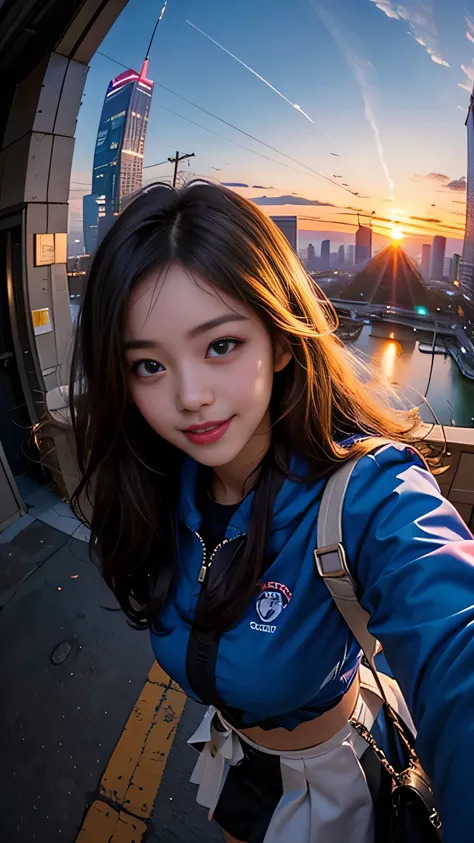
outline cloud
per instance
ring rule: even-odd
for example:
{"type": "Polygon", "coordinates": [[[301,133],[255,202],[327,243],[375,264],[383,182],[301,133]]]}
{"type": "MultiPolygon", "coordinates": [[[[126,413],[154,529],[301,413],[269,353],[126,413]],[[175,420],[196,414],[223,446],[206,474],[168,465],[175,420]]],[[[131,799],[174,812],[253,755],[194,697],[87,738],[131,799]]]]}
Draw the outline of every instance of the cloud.
{"type": "Polygon", "coordinates": [[[446,67],[450,67],[449,63],[448,63],[443,59],[441,57],[430,52],[429,48],[428,51],[431,57],[432,61],[442,66],[446,67]]]}
{"type": "Polygon", "coordinates": [[[321,202],[318,200],[312,200],[301,196],[289,195],[282,195],[273,197],[263,196],[251,198],[251,201],[258,205],[295,205],[318,206],[335,207],[332,203],[326,202],[321,202]]]}
{"type": "Polygon", "coordinates": [[[404,21],[409,25],[408,34],[414,38],[426,51],[433,62],[445,67],[450,67],[449,63],[441,56],[437,47],[438,35],[431,3],[426,1],[422,3],[417,0],[405,0],[405,4],[399,3],[394,0],[369,0],[389,18],[404,21]]]}
{"type": "Polygon", "coordinates": [[[455,191],[465,191],[467,186],[466,181],[466,177],[459,177],[461,178],[450,181],[446,186],[449,189],[455,191]]]}
{"type": "Polygon", "coordinates": [[[249,185],[244,183],[234,182],[222,182],[221,184],[224,186],[228,187],[239,188],[249,188],[249,185]]]}
{"type": "Polygon", "coordinates": [[[454,204],[460,204],[464,205],[466,204],[465,200],[453,200],[455,199],[451,200],[454,204]]]}
{"type": "Polygon", "coordinates": [[[474,64],[470,66],[462,65],[461,64],[461,68],[464,73],[469,81],[469,85],[465,82],[463,83],[458,83],[458,86],[464,89],[470,93],[472,92],[474,84],[474,64]]]}
{"type": "MultiPolygon", "coordinates": [[[[364,105],[364,116],[372,131],[377,154],[386,179],[390,194],[394,200],[395,186],[390,174],[382,142],[381,135],[376,118],[374,101],[376,90],[371,80],[374,69],[371,62],[358,55],[357,51],[339,26],[336,19],[329,10],[313,0],[313,5],[321,21],[333,39],[359,88],[364,105]]],[[[355,191],[351,191],[356,197],[360,194],[355,191]]]]}
{"type": "Polygon", "coordinates": [[[269,186],[256,185],[252,185],[253,190],[254,189],[263,190],[269,190],[274,189],[273,187],[269,186]]]}
{"type": "Polygon", "coordinates": [[[436,218],[432,218],[419,216],[409,216],[408,218],[411,220],[420,221],[433,224],[440,223],[440,220],[436,218]]]}
{"type": "Polygon", "coordinates": [[[465,11],[465,19],[467,27],[466,36],[469,41],[474,42],[474,21],[467,11],[465,11]]]}
{"type": "Polygon", "coordinates": [[[438,185],[444,188],[454,191],[466,191],[466,177],[461,177],[457,179],[451,179],[449,176],[439,173],[432,172],[425,175],[414,175],[411,180],[418,183],[423,183],[430,182],[438,185]]]}
{"type": "Polygon", "coordinates": [[[450,181],[450,177],[440,173],[432,172],[425,175],[414,175],[411,181],[417,182],[421,182],[430,181],[441,184],[446,185],[450,181]]]}

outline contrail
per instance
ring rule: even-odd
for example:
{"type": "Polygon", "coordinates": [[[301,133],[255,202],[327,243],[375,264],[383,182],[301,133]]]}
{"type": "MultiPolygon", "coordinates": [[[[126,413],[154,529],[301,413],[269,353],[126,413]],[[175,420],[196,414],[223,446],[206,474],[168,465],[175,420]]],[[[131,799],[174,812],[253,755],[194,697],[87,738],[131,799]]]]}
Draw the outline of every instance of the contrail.
{"type": "Polygon", "coordinates": [[[267,80],[244,62],[218,42],[190,21],[186,19],[186,23],[188,24],[222,50],[235,60],[254,75],[280,97],[291,106],[304,116],[309,122],[315,124],[312,119],[298,104],[294,103],[290,100],[277,89],[267,80]]]}
{"type": "Polygon", "coordinates": [[[376,120],[371,101],[372,89],[366,75],[366,69],[372,67],[370,62],[363,62],[355,56],[347,40],[338,27],[332,15],[316,3],[313,3],[316,11],[326,29],[332,37],[350,69],[360,89],[364,104],[364,115],[373,133],[377,152],[390,192],[391,201],[394,201],[395,186],[390,174],[386,161],[380,133],[376,120]]]}

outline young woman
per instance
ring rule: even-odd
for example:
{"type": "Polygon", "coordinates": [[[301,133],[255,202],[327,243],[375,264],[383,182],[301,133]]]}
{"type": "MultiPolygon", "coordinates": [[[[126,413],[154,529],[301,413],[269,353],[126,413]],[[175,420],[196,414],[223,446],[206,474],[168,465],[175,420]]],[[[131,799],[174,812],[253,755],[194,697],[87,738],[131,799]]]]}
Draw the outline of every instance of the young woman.
{"type": "Polygon", "coordinates": [[[390,399],[335,336],[333,308],[307,276],[281,233],[254,205],[224,188],[199,182],[177,192],[160,184],[146,190],[129,204],[99,247],[91,271],[78,330],[71,385],[73,419],[84,490],[93,498],[92,538],[105,578],[128,617],[139,627],[149,626],[156,659],[191,697],[212,706],[192,740],[201,750],[193,779],[199,783],[198,799],[223,829],[226,841],[253,843],[370,843],[388,840],[380,807],[381,783],[367,744],[348,720],[355,715],[393,761],[396,753],[380,691],[361,665],[361,652],[314,565],[318,512],[327,477],[346,460],[362,454],[348,486],[342,521],[345,552],[361,601],[396,679],[381,679],[393,706],[413,728],[402,694],[417,728],[417,752],[433,784],[447,843],[462,843],[473,840],[474,720],[474,539],[454,508],[445,500],[412,444],[418,416],[394,410],[390,399]],[[388,437],[393,444],[376,446],[373,436],[388,437]]]}

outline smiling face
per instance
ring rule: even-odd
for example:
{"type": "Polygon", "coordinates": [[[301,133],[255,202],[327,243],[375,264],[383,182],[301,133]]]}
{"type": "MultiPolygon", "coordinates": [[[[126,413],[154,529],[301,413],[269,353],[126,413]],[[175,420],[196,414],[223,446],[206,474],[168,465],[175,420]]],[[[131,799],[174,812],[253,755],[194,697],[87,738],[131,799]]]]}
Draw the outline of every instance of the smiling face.
{"type": "Polygon", "coordinates": [[[202,464],[216,468],[237,462],[241,468],[252,467],[264,456],[270,440],[269,408],[274,372],[282,369],[290,359],[290,352],[275,355],[270,336],[264,324],[249,307],[219,291],[211,284],[199,278],[194,279],[180,264],[173,264],[157,281],[157,272],[144,279],[133,291],[128,307],[125,338],[125,349],[130,395],[149,425],[164,439],[202,464]]]}

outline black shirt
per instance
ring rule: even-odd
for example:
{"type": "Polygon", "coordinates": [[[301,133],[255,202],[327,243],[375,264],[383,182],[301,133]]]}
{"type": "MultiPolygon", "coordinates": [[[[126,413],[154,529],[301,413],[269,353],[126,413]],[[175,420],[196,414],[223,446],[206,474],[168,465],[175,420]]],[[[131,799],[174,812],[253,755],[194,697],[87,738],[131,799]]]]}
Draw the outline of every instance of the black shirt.
{"type": "Polygon", "coordinates": [[[231,504],[220,504],[213,500],[207,490],[205,483],[201,483],[198,501],[198,505],[202,516],[202,524],[199,532],[205,544],[208,555],[210,556],[217,546],[224,540],[226,529],[232,517],[239,507],[241,503],[231,504]]]}

